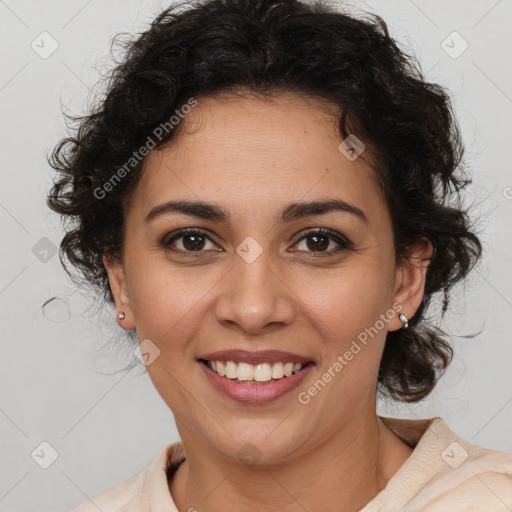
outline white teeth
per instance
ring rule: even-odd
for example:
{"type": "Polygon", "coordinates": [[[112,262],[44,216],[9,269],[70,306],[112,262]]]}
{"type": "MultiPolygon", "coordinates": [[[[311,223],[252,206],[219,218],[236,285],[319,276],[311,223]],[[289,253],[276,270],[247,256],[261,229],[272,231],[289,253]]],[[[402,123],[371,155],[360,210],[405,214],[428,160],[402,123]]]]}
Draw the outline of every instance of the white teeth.
{"type": "Polygon", "coordinates": [[[242,381],[243,380],[253,380],[254,376],[254,368],[252,365],[245,363],[242,362],[238,364],[237,375],[238,380],[242,381]]]}
{"type": "Polygon", "coordinates": [[[285,376],[289,376],[292,375],[293,371],[294,365],[293,363],[286,363],[284,366],[284,374],[285,376]]]}
{"type": "Polygon", "coordinates": [[[231,361],[227,361],[226,363],[225,370],[225,376],[230,379],[236,379],[237,377],[237,365],[235,362],[231,361]]]}
{"type": "Polygon", "coordinates": [[[278,362],[280,363],[275,363],[272,368],[272,378],[274,379],[278,379],[283,377],[284,375],[284,367],[283,363],[278,362]]]}
{"type": "Polygon", "coordinates": [[[262,363],[264,364],[259,364],[255,366],[254,375],[253,379],[259,382],[263,382],[268,381],[272,379],[272,370],[270,364],[266,363],[262,363]]]}
{"type": "Polygon", "coordinates": [[[221,376],[239,382],[269,382],[287,377],[297,373],[305,366],[301,363],[285,362],[277,362],[272,365],[268,363],[262,363],[257,365],[253,365],[243,362],[238,363],[233,361],[207,361],[208,366],[215,372],[221,376]]]}

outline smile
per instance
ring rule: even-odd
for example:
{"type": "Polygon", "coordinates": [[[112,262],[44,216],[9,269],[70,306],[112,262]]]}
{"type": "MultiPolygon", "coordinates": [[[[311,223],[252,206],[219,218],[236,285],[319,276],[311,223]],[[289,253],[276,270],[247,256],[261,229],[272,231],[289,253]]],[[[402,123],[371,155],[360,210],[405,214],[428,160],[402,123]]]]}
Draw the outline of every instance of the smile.
{"type": "Polygon", "coordinates": [[[229,361],[217,361],[203,360],[204,363],[218,375],[225,378],[240,384],[269,384],[291,376],[300,372],[306,365],[302,363],[287,362],[261,363],[255,365],[243,362],[229,361]]]}
{"type": "Polygon", "coordinates": [[[197,362],[210,383],[216,391],[232,400],[248,405],[264,404],[276,401],[281,398],[287,396],[303,382],[316,365],[311,361],[295,362],[294,361],[266,363],[260,360],[253,364],[240,361],[212,359],[201,359],[197,362]]]}

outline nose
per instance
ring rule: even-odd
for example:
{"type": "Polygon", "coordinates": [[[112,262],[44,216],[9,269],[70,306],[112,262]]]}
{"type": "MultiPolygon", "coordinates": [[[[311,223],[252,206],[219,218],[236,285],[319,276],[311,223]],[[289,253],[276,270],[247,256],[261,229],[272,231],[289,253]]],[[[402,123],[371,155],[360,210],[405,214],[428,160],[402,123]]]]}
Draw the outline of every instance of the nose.
{"type": "Polygon", "coordinates": [[[272,267],[271,263],[264,251],[255,261],[249,262],[236,255],[231,269],[222,281],[220,295],[216,303],[215,312],[217,320],[225,326],[230,328],[234,328],[253,335],[264,334],[291,323],[295,314],[294,301],[295,296],[289,285],[283,279],[283,273],[272,267]]]}

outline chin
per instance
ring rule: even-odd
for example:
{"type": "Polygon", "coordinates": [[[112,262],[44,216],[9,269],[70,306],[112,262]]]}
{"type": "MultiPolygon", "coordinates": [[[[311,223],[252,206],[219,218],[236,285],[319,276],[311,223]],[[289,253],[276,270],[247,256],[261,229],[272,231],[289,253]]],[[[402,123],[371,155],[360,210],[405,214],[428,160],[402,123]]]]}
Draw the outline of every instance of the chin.
{"type": "Polygon", "coordinates": [[[224,456],[247,465],[272,465],[290,461],[295,457],[303,444],[300,439],[299,435],[305,435],[298,426],[295,430],[291,424],[284,426],[285,421],[281,420],[254,422],[247,428],[247,421],[239,422],[236,426],[226,425],[227,432],[223,431],[218,433],[218,437],[206,441],[224,456]]]}

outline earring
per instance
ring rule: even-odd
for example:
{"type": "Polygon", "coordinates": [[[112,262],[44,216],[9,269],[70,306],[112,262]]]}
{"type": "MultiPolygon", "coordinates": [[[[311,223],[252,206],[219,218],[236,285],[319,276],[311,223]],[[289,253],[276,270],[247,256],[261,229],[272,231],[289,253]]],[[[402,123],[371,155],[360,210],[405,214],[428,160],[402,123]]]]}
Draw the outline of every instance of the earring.
{"type": "Polygon", "coordinates": [[[123,319],[125,318],[125,313],[123,312],[119,312],[119,315],[118,313],[117,318],[122,320],[123,319]]]}
{"type": "Polygon", "coordinates": [[[408,320],[406,316],[402,313],[401,313],[399,317],[399,318],[402,323],[402,326],[405,330],[408,326],[408,320]]]}

